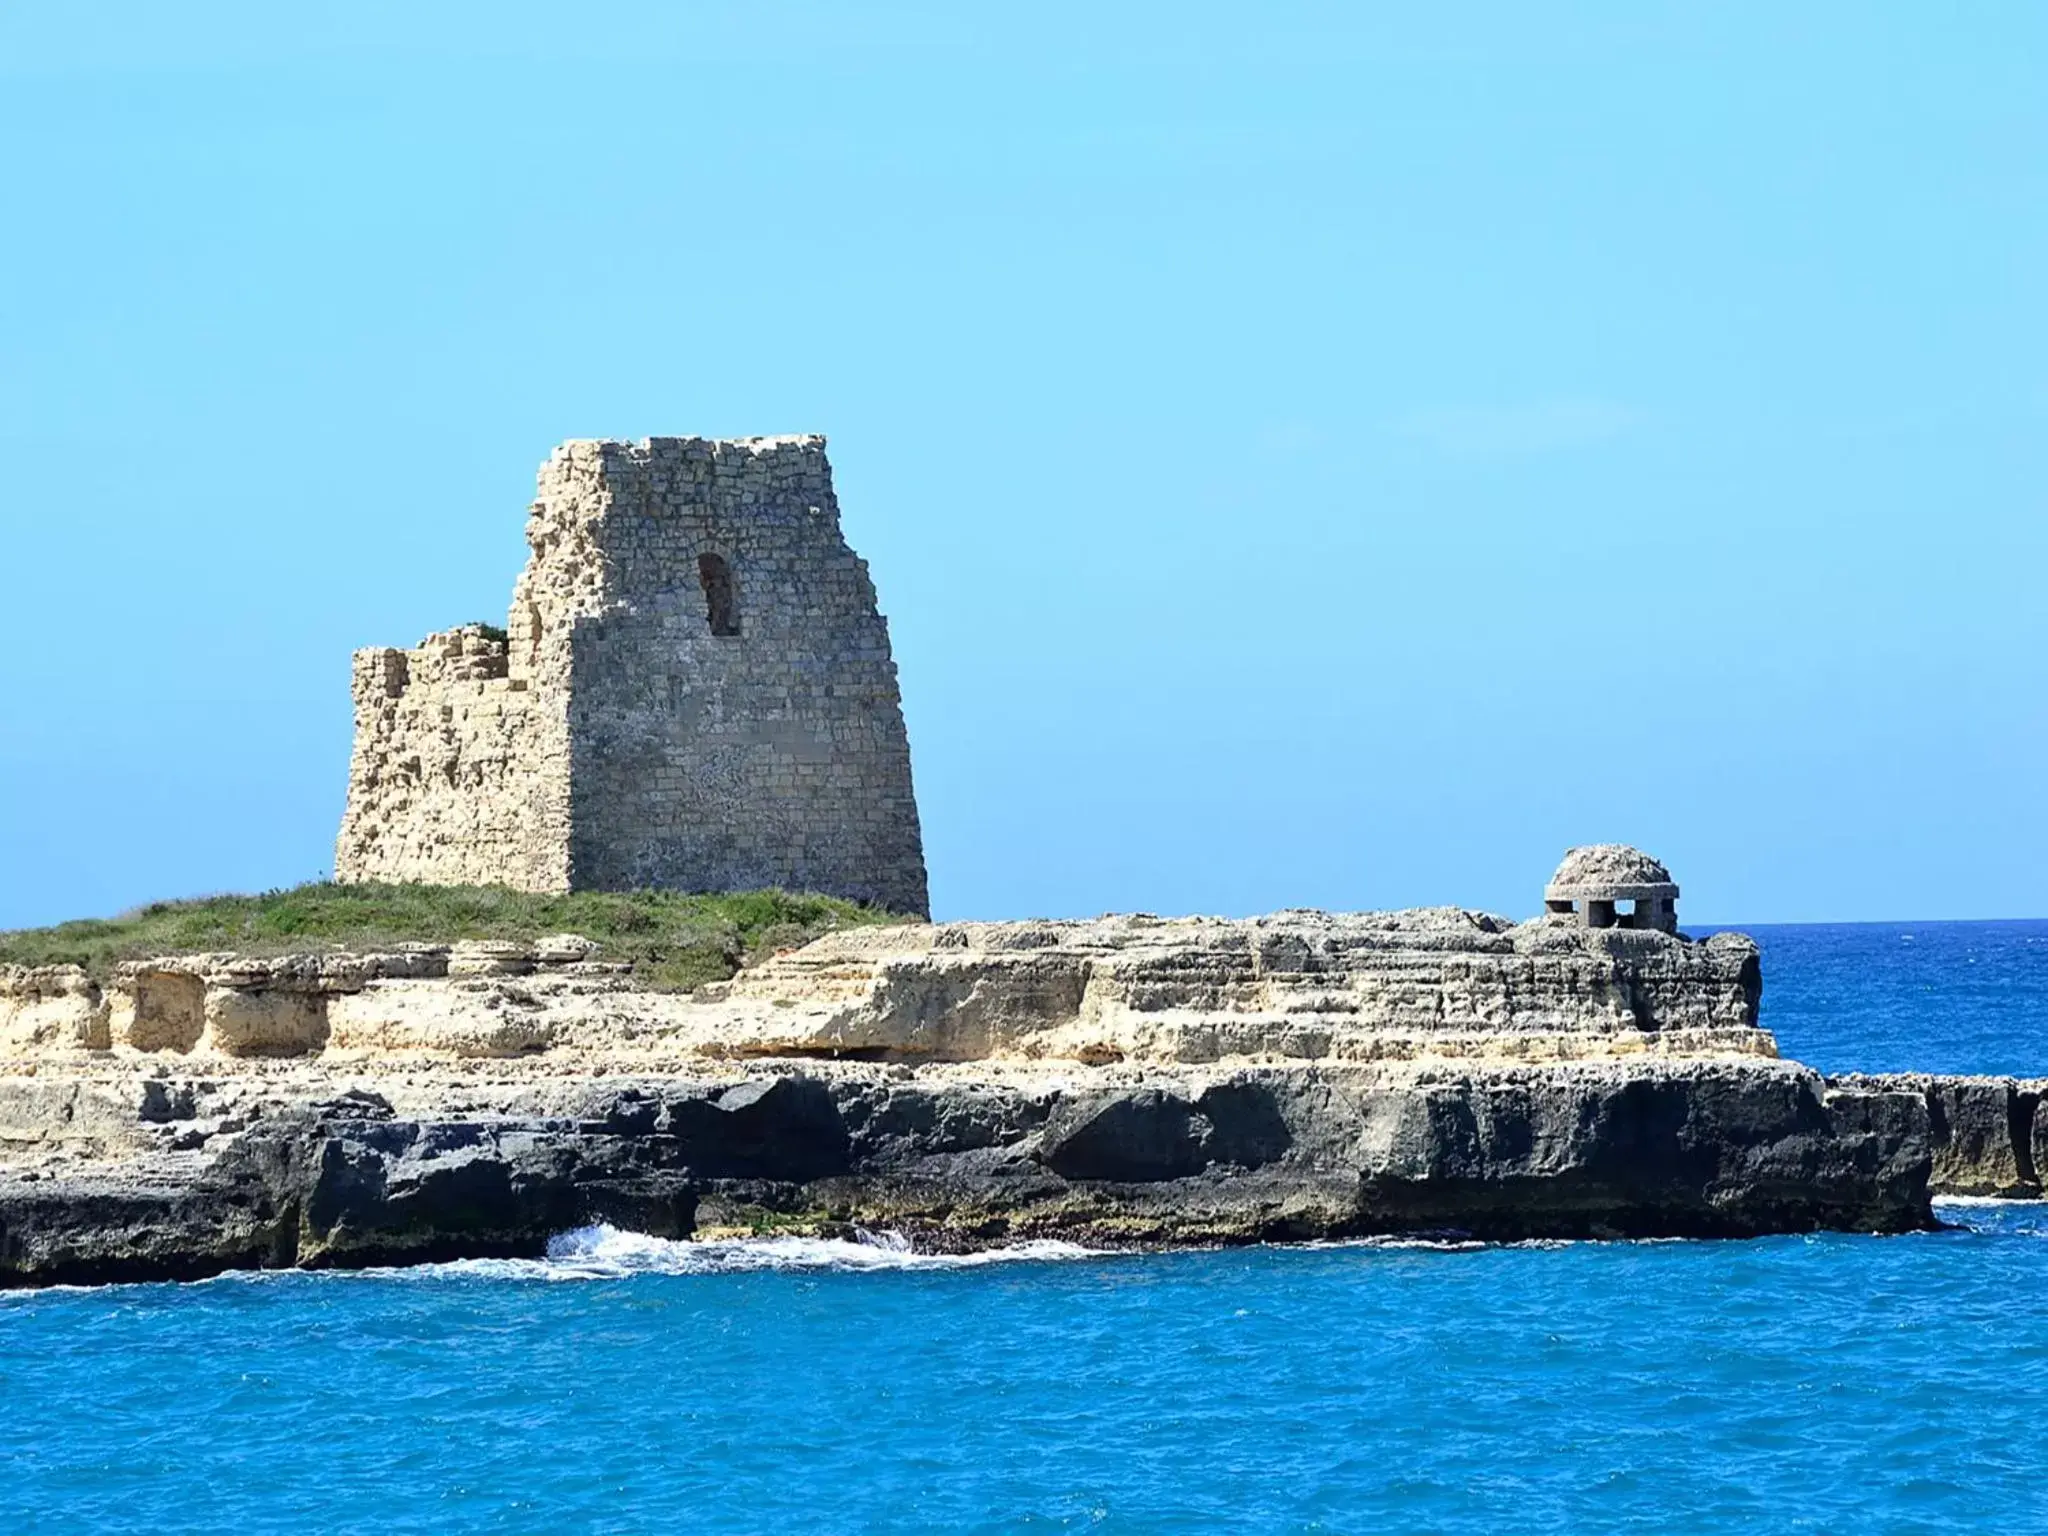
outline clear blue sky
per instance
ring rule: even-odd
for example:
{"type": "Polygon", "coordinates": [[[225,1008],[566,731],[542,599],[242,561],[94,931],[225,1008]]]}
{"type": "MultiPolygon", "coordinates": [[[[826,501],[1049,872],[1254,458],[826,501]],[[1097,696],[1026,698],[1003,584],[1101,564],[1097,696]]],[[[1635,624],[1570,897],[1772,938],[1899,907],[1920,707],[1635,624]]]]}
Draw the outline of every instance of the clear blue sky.
{"type": "Polygon", "coordinates": [[[613,5],[0,5],[0,440],[0,927],[324,874],[346,779],[348,652],[505,611],[536,465],[562,437],[827,432],[850,538],[872,564],[900,662],[937,911],[971,916],[1461,903],[1526,914],[1566,844],[1627,839],[1668,859],[1694,921],[2048,914],[2048,8],[2033,3],[1641,5],[613,5]]]}

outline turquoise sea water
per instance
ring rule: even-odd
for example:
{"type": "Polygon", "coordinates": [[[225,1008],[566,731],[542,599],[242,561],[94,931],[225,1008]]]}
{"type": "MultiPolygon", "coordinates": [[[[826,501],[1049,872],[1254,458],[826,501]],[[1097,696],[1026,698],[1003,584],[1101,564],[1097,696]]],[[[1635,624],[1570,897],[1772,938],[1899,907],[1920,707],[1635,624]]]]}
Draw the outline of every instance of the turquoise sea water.
{"type": "MultiPolygon", "coordinates": [[[[1945,1208],[1956,1230],[1891,1239],[1833,1235],[1743,1242],[1427,1247],[1387,1244],[1113,1257],[1046,1248],[967,1261],[927,1260],[884,1243],[677,1245],[599,1231],[567,1235],[549,1260],[356,1275],[226,1277],[206,1284],[0,1294],[0,1532],[137,1531],[1406,1531],[1590,1530],[1879,1532],[2048,1529],[2040,1426],[2048,1409],[2048,1207],[1980,1204],[1945,1208]]],[[[1787,1048],[1827,1066],[2048,1069],[2048,924],[1765,930],[1767,1006],[1787,1048]]]]}

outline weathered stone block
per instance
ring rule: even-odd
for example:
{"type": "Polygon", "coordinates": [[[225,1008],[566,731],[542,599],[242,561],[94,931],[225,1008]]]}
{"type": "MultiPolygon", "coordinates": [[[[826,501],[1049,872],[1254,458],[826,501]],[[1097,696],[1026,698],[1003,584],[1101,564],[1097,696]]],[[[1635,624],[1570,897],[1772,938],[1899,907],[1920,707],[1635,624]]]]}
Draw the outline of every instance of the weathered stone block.
{"type": "Polygon", "coordinates": [[[80,1049],[104,1049],[109,1044],[108,1013],[99,989],[80,967],[73,965],[0,968],[0,1050],[22,1051],[80,1049]]]}
{"type": "Polygon", "coordinates": [[[109,1033],[112,1044],[140,1051],[189,1052],[197,1045],[205,1027],[205,986],[198,976],[182,971],[133,968],[109,990],[109,1033]]]}
{"type": "Polygon", "coordinates": [[[328,1037],[327,996],[316,992],[220,988],[207,988],[204,999],[205,1043],[223,1054],[233,1056],[296,1056],[318,1051],[328,1037]]]}

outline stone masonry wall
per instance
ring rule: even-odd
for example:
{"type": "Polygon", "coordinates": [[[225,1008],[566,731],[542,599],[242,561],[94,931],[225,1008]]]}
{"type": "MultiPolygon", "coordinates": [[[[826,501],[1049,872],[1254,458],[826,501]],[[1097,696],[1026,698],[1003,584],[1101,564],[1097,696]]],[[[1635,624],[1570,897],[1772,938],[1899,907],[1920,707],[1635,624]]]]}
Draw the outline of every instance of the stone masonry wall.
{"type": "Polygon", "coordinates": [[[525,889],[558,889],[566,886],[569,794],[566,694],[559,688],[536,688],[533,677],[510,677],[506,644],[471,626],[430,636],[415,650],[361,650],[354,658],[353,693],[356,725],[348,802],[337,846],[337,879],[504,885],[525,889]]]}
{"type": "Polygon", "coordinates": [[[336,878],[495,881],[533,888],[813,889],[921,914],[927,907],[925,871],[895,669],[868,569],[843,540],[822,437],[572,442],[560,446],[543,467],[527,533],[532,555],[517,584],[502,644],[474,630],[432,637],[417,652],[359,652],[356,665],[357,743],[336,878]]]}
{"type": "Polygon", "coordinates": [[[822,438],[806,437],[717,442],[689,438],[590,445],[610,499],[603,523],[610,603],[577,628],[571,691],[573,881],[600,887],[695,885],[819,889],[920,913],[927,905],[921,845],[894,665],[867,568],[843,540],[822,438]],[[710,611],[720,571],[731,597],[718,634],[710,611]]]}

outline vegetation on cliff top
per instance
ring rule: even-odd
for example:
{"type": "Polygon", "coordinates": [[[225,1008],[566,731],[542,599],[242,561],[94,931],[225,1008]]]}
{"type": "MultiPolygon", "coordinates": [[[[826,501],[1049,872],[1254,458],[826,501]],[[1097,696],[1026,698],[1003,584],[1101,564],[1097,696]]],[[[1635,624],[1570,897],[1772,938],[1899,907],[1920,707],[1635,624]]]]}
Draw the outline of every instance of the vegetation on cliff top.
{"type": "Polygon", "coordinates": [[[0,965],[79,964],[101,979],[122,961],[168,954],[231,950],[253,955],[325,949],[372,950],[408,942],[447,943],[469,939],[527,941],[551,934],[577,933],[602,945],[600,958],[633,962],[636,977],[653,988],[684,989],[728,977],[751,958],[803,943],[837,927],[903,921],[896,916],[837,898],[772,890],[704,895],[659,891],[535,894],[499,887],[315,883],[253,895],[226,895],[157,902],[115,918],[74,920],[50,927],[0,933],[0,965]]]}

